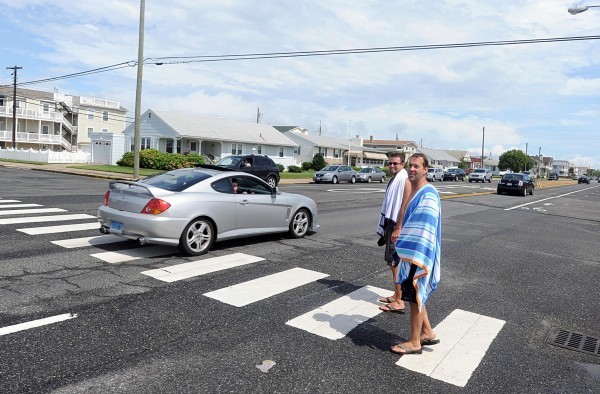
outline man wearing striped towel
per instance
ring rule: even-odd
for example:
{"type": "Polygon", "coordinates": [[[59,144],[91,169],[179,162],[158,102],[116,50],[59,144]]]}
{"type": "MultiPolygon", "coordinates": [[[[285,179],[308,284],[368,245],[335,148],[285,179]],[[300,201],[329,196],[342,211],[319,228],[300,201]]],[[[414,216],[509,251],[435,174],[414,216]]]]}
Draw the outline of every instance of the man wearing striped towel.
{"type": "MultiPolygon", "coordinates": [[[[380,219],[376,232],[381,236],[379,244],[385,245],[384,258],[391,270],[393,283],[397,275],[397,268],[399,260],[395,250],[395,242],[391,242],[391,235],[399,220],[400,213],[405,184],[408,183],[408,172],[404,169],[405,153],[395,152],[389,156],[389,170],[392,177],[388,183],[381,210],[380,219]]],[[[385,312],[394,313],[405,313],[405,305],[401,298],[401,292],[400,285],[394,283],[395,290],[392,296],[380,298],[378,302],[385,303],[379,309],[385,312]]]]}
{"type": "Polygon", "coordinates": [[[400,261],[396,283],[401,284],[403,301],[409,301],[411,322],[411,335],[408,341],[391,347],[391,352],[402,355],[409,354],[421,354],[423,345],[433,345],[439,343],[429,321],[425,304],[431,294],[437,287],[440,280],[441,233],[441,204],[439,195],[436,189],[428,183],[425,177],[429,164],[426,156],[418,152],[409,158],[408,169],[408,178],[410,183],[407,188],[407,197],[400,221],[402,225],[400,230],[394,230],[392,240],[397,239],[395,245],[400,261]]]}

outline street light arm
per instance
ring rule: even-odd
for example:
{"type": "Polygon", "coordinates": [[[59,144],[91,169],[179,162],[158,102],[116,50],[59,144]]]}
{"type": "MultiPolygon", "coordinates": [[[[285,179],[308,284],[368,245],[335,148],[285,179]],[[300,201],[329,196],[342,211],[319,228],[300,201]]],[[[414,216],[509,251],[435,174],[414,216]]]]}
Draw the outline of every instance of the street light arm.
{"type": "Polygon", "coordinates": [[[596,8],[600,7],[600,5],[596,6],[578,6],[570,7],[568,10],[569,13],[573,15],[587,11],[590,8],[596,8]]]}

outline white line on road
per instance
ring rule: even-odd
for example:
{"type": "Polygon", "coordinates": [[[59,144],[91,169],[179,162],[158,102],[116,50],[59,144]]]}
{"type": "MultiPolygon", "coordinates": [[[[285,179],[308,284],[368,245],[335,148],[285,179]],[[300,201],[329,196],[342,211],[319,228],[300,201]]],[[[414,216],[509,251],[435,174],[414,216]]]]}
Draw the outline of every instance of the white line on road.
{"type": "Polygon", "coordinates": [[[22,201],[18,200],[4,200],[0,199],[0,204],[11,203],[18,203],[22,201]]]}
{"type": "Polygon", "coordinates": [[[203,295],[234,306],[241,307],[267,298],[301,286],[329,276],[329,275],[301,268],[294,268],[289,270],[266,276],[256,279],[203,294],[203,295]]]}
{"type": "Polygon", "coordinates": [[[95,218],[95,216],[84,214],[73,214],[71,215],[59,215],[47,216],[27,217],[4,219],[0,219],[0,225],[5,224],[13,224],[34,223],[49,222],[60,221],[75,220],[88,219],[95,218]]]}
{"type": "Polygon", "coordinates": [[[70,249],[71,248],[76,248],[92,246],[114,243],[128,241],[128,239],[110,234],[102,235],[96,236],[53,241],[50,242],[62,247],[70,249]]]}
{"type": "Polygon", "coordinates": [[[155,246],[150,246],[140,247],[133,249],[129,249],[117,251],[105,252],[91,254],[91,256],[112,264],[134,260],[142,258],[162,256],[163,255],[170,255],[178,253],[176,247],[157,245],[155,246]]]}
{"type": "Polygon", "coordinates": [[[235,253],[233,254],[210,258],[176,265],[142,272],[142,274],[147,275],[159,280],[166,282],[174,282],[180,280],[203,275],[214,272],[249,264],[264,260],[264,258],[249,255],[241,253],[235,253]]]}
{"type": "MultiPolygon", "coordinates": [[[[506,210],[511,210],[515,209],[532,204],[537,203],[548,200],[563,197],[572,194],[587,190],[588,188],[584,189],[574,191],[560,195],[552,197],[550,197],[539,200],[534,201],[516,206],[509,208],[503,209],[506,210]]],[[[594,186],[597,187],[599,186],[594,186]]]]}
{"type": "Polygon", "coordinates": [[[20,331],[42,326],[45,325],[56,323],[70,319],[76,318],[78,316],[75,314],[64,314],[55,316],[36,320],[5,327],[0,328],[0,336],[6,335],[20,331]]]}
{"type": "Polygon", "coordinates": [[[50,226],[18,229],[16,230],[30,235],[49,234],[76,231],[88,230],[95,229],[99,229],[100,226],[98,222],[93,223],[77,224],[66,225],[50,226]]]}
{"type": "Polygon", "coordinates": [[[65,209],[57,208],[42,208],[40,209],[26,209],[14,210],[0,211],[0,215],[8,215],[27,214],[46,213],[59,212],[63,212],[67,211],[65,209]]]}
{"type": "Polygon", "coordinates": [[[440,343],[430,347],[424,346],[422,355],[410,355],[402,356],[396,364],[407,369],[427,375],[431,377],[457,386],[464,387],[480,363],[489,347],[504,325],[505,321],[462,310],[456,309],[434,328],[440,343]]]}
{"type": "Polygon", "coordinates": [[[389,290],[370,286],[366,286],[357,290],[287,322],[286,324],[332,340],[341,339],[354,328],[360,324],[383,312],[379,308],[378,298],[389,295],[389,290]]]}
{"type": "Polygon", "coordinates": [[[35,207],[39,207],[44,205],[29,203],[24,203],[22,204],[0,204],[0,209],[12,208],[16,208],[35,207]]]}

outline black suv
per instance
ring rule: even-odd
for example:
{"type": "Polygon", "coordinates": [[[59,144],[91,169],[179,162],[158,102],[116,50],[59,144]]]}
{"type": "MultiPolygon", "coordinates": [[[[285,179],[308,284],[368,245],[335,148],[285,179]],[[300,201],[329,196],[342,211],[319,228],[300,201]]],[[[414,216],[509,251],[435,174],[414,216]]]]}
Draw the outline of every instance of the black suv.
{"type": "Polygon", "coordinates": [[[590,183],[590,178],[584,175],[583,175],[578,178],[578,184],[583,183],[591,184],[590,183]]]}
{"type": "Polygon", "coordinates": [[[276,164],[268,156],[258,155],[232,155],[221,159],[214,165],[252,174],[264,180],[272,187],[276,187],[280,179],[280,171],[276,164]]]}
{"type": "Polygon", "coordinates": [[[449,168],[443,175],[443,181],[451,180],[454,181],[464,181],[466,175],[464,170],[460,168],[449,168]]]}

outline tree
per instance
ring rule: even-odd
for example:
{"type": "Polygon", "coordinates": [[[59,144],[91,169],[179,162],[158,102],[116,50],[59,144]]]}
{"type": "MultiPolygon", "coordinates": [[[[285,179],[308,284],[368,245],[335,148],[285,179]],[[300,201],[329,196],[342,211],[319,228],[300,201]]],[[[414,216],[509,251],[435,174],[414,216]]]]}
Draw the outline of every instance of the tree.
{"type": "Polygon", "coordinates": [[[327,164],[324,159],[322,154],[320,152],[313,157],[312,165],[314,170],[317,171],[318,171],[325,167],[327,164]]]}
{"type": "Polygon", "coordinates": [[[458,168],[460,168],[464,170],[466,170],[468,168],[468,164],[463,160],[465,159],[461,160],[459,164],[458,163],[458,168]]]}
{"type": "Polygon", "coordinates": [[[568,171],[568,175],[571,177],[573,177],[575,173],[575,169],[573,167],[569,167],[568,171]]]}
{"type": "Polygon", "coordinates": [[[522,171],[526,169],[532,169],[535,163],[533,159],[522,151],[518,149],[514,149],[504,152],[499,158],[499,165],[500,170],[505,170],[509,169],[514,172],[518,172],[522,171]]]}

